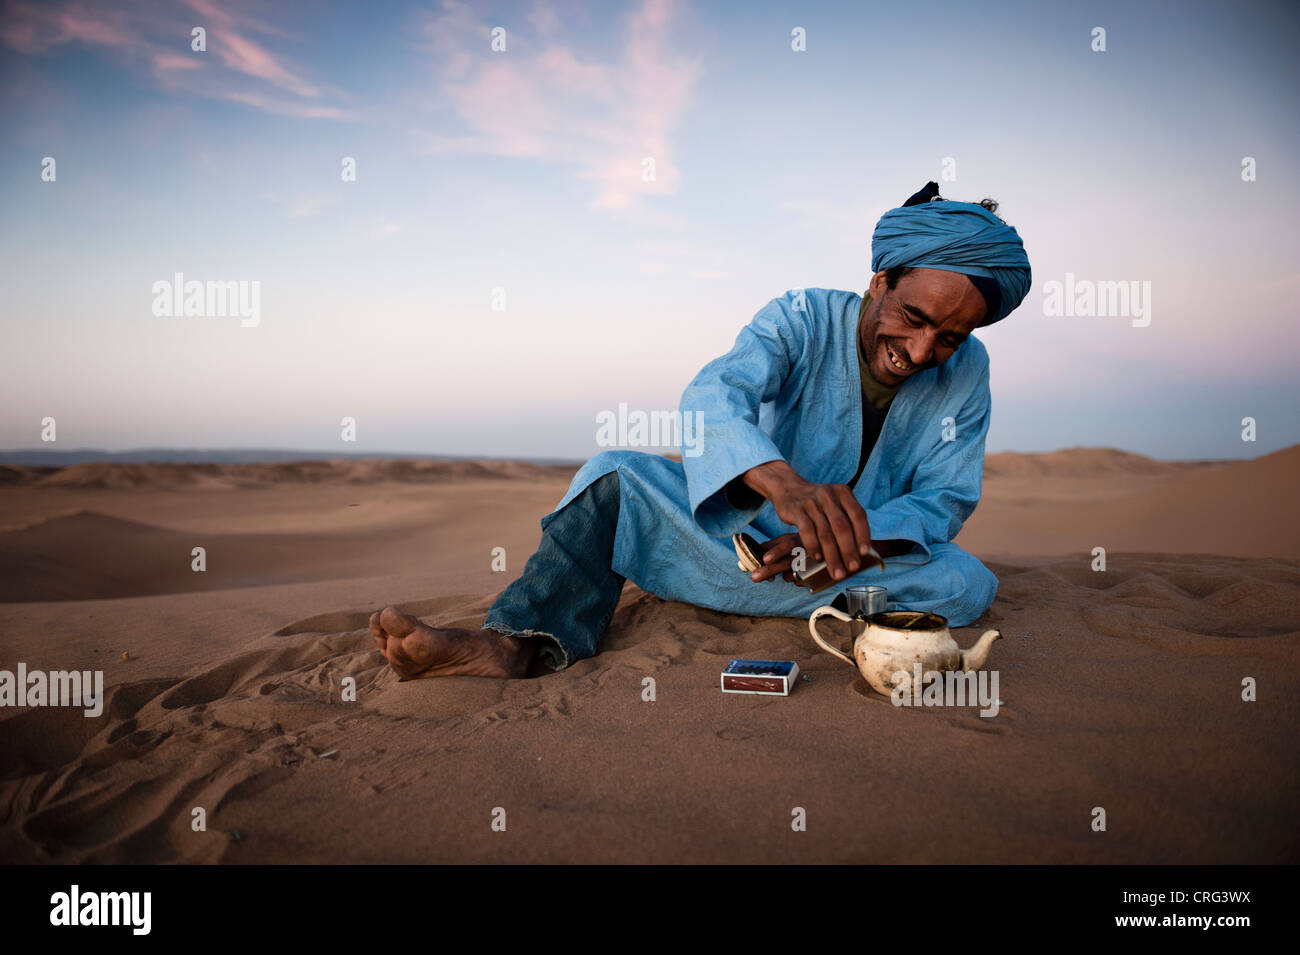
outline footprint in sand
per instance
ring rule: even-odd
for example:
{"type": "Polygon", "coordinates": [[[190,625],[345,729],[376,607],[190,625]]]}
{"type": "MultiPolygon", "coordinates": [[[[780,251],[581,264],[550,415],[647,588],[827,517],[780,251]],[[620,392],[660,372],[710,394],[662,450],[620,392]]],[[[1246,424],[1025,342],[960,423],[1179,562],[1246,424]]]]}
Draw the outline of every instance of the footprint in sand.
{"type": "Polygon", "coordinates": [[[715,736],[720,739],[729,740],[745,740],[753,738],[756,734],[751,730],[745,727],[737,726],[730,726],[715,732],[715,736]]]}
{"type": "Polygon", "coordinates": [[[948,724],[955,729],[970,732],[993,735],[1002,735],[1012,732],[1020,718],[1003,703],[994,716],[985,717],[980,715],[981,708],[977,706],[951,709],[948,724]]]}
{"type": "Polygon", "coordinates": [[[1135,578],[1142,576],[1146,572],[1133,569],[1123,569],[1112,566],[1103,572],[1093,571],[1089,562],[1082,558],[1078,562],[1054,564],[1043,570],[1051,576],[1077,587],[1092,590],[1110,590],[1135,578]]]}
{"type": "MultiPolygon", "coordinates": [[[[288,624],[274,632],[273,636],[289,636],[308,633],[339,633],[360,630],[367,630],[371,614],[382,607],[377,606],[365,611],[335,611],[312,616],[288,624]]],[[[482,598],[470,598],[460,595],[450,596],[392,605],[399,610],[412,616],[423,617],[441,614],[453,609],[463,611],[467,598],[480,603],[482,598]]]]}
{"type": "Polygon", "coordinates": [[[229,840],[217,839],[214,815],[226,801],[247,798],[298,770],[308,736],[334,738],[356,711],[338,703],[341,675],[385,671],[373,662],[373,644],[366,632],[334,634],[242,653],[183,679],[152,680],[107,688],[102,719],[86,720],[75,710],[60,708],[35,709],[4,720],[5,746],[0,748],[0,804],[10,806],[9,821],[20,835],[26,861],[97,862],[219,862],[229,849],[229,840]],[[189,826],[190,809],[203,806],[209,814],[209,832],[196,834],[189,826]],[[290,710],[267,708],[287,700],[297,704],[290,710]]]}

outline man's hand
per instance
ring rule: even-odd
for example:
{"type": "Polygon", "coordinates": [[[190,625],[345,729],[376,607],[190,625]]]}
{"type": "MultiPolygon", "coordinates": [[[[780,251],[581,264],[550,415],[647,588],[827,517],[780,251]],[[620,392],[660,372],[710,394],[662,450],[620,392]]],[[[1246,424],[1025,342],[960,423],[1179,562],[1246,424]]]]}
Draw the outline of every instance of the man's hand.
{"type": "MultiPolygon", "coordinates": [[[[872,547],[867,514],[846,484],[814,484],[805,480],[785,461],[777,460],[760,465],[744,473],[743,483],[770,500],[781,520],[798,528],[798,538],[811,561],[825,560],[835,580],[841,580],[861,569],[862,559],[872,547]]],[[[771,554],[775,564],[785,563],[784,571],[789,569],[788,556],[794,545],[784,545],[784,553],[777,557],[775,545],[764,554],[764,563],[771,554]]],[[[770,566],[756,573],[763,574],[762,580],[775,574],[770,566]]],[[[783,541],[796,535],[784,535],[777,541],[783,541]]]]}
{"type": "MultiPolygon", "coordinates": [[[[796,547],[801,547],[799,535],[792,533],[782,535],[767,542],[768,547],[762,554],[763,567],[751,573],[751,579],[760,582],[780,576],[785,580],[801,587],[806,586],[793,570],[793,552],[796,547]]],[[[806,563],[811,563],[811,559],[806,559],[806,563]]]]}

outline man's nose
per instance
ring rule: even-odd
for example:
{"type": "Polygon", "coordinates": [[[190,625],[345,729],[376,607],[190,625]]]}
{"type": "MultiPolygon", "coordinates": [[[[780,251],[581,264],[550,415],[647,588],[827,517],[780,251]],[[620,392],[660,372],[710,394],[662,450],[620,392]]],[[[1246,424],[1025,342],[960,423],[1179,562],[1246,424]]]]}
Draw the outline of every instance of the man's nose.
{"type": "Polygon", "coordinates": [[[908,339],[906,343],[907,359],[913,365],[924,365],[932,359],[937,336],[934,329],[926,328],[908,339]]]}

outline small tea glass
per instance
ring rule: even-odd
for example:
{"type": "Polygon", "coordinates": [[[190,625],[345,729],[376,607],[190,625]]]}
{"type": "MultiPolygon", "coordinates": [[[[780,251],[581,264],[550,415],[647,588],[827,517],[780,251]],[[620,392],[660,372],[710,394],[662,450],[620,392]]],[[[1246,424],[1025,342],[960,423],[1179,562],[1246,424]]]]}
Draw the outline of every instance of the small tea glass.
{"type": "Polygon", "coordinates": [[[852,617],[858,620],[864,620],[872,615],[886,610],[887,598],[887,589],[882,586],[851,586],[845,589],[845,595],[847,603],[847,613],[852,617]]]}

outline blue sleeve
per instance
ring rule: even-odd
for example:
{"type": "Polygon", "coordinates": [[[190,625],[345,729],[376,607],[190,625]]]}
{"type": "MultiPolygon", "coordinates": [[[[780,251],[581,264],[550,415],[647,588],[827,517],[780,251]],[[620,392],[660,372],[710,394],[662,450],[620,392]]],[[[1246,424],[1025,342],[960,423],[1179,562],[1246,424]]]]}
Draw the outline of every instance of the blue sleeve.
{"type": "Polygon", "coordinates": [[[684,416],[693,412],[699,437],[698,454],[683,457],[690,508],[696,522],[710,537],[730,536],[751,522],[766,503],[740,510],[727,501],[724,489],[728,482],[761,464],[785,457],[758,423],[760,405],[777,397],[811,336],[812,296],[808,290],[793,290],[769,302],[739,334],[731,351],[707,364],[685,389],[679,406],[684,416]]]}
{"type": "Polygon", "coordinates": [[[915,545],[912,550],[890,559],[905,563],[926,563],[932,555],[928,544],[951,541],[975,509],[981,494],[985,442],[990,421],[991,401],[987,370],[987,355],[980,349],[982,358],[965,378],[971,386],[943,400],[932,433],[934,437],[914,453],[920,457],[907,492],[879,507],[866,509],[873,539],[910,541],[915,545]],[[953,440],[942,439],[942,419],[948,415],[956,419],[953,440]]]}

